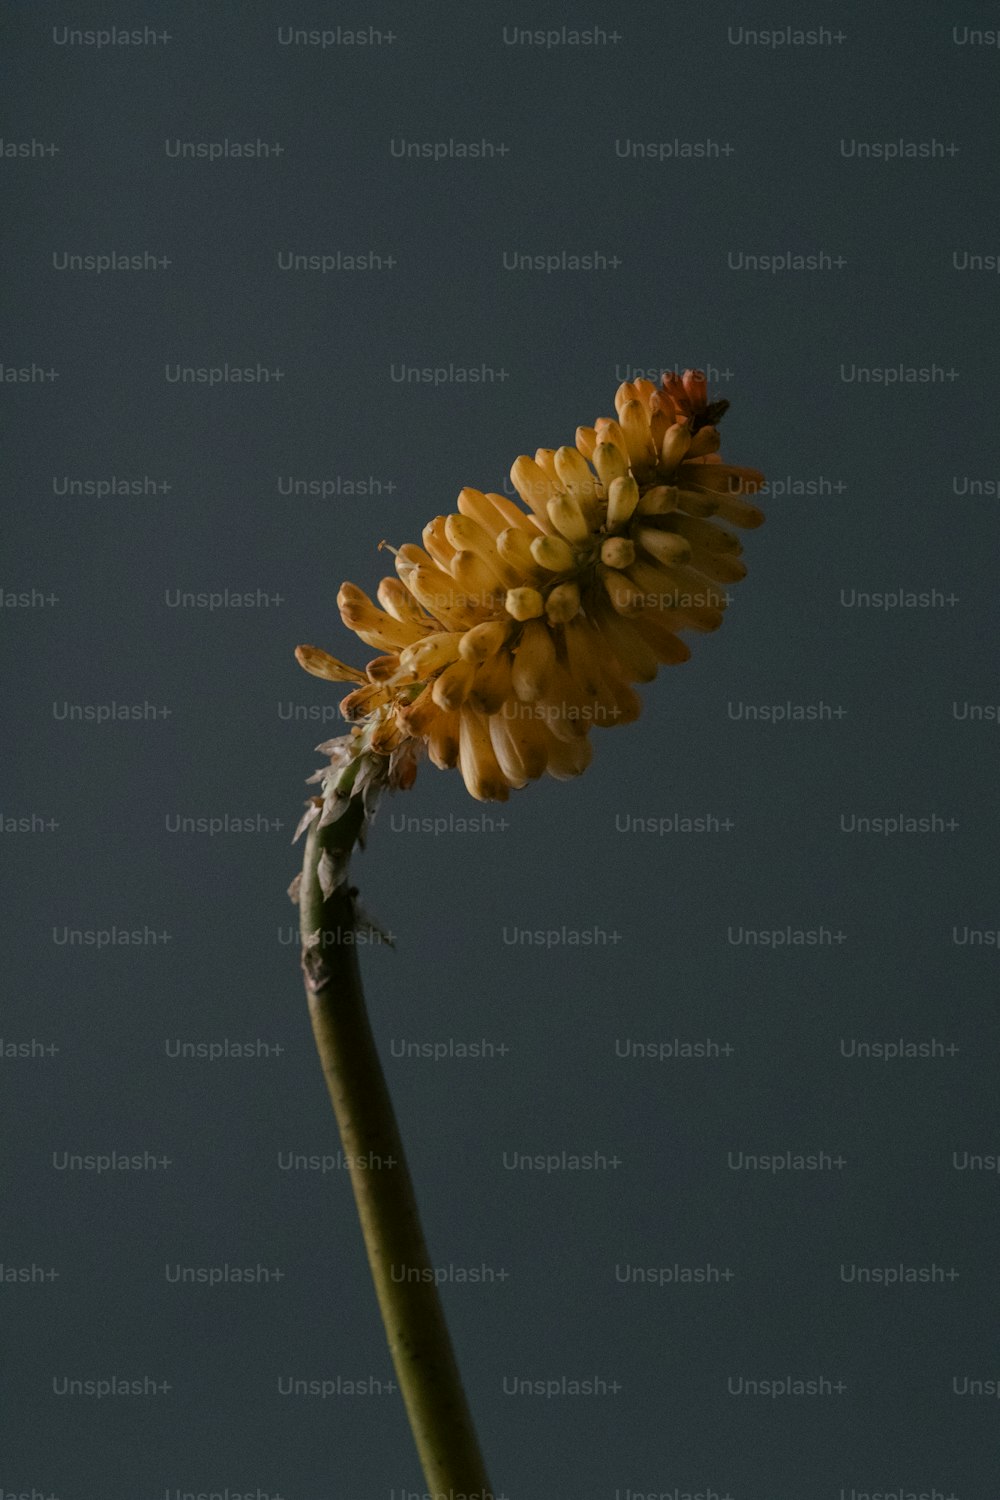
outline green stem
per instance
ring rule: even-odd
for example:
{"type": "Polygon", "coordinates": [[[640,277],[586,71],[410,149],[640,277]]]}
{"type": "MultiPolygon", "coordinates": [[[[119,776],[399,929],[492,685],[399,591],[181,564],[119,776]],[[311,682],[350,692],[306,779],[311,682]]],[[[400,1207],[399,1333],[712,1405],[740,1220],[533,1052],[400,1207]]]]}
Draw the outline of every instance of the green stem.
{"type": "Polygon", "coordinates": [[[316,871],[323,851],[347,857],[363,822],[359,797],[340,819],[320,830],[314,823],[309,830],[299,893],[304,975],[313,1031],[339,1129],[388,1342],[426,1481],[432,1496],[493,1498],[444,1318],[395,1115],[367,1015],[357,955],[355,910],[352,892],[345,881],[325,900],[316,871]],[[307,937],[318,932],[320,943],[307,946],[307,937]]]}

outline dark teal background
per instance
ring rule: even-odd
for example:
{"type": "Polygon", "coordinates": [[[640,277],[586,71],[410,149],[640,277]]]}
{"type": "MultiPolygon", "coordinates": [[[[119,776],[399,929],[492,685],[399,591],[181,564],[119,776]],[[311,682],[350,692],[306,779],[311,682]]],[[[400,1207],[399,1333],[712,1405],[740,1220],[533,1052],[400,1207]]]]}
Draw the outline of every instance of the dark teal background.
{"type": "Polygon", "coordinates": [[[990,1500],[1000,1483],[996,1399],[955,1393],[962,1381],[997,1381],[999,1175],[954,1162],[998,1152],[998,947],[955,942],[967,928],[997,933],[997,718],[969,719],[961,705],[997,705],[996,606],[1000,488],[997,274],[955,268],[953,255],[998,256],[999,48],[957,43],[952,28],[997,26],[993,6],[653,7],[202,4],[8,6],[3,140],[55,144],[56,154],[0,158],[5,193],[3,365],[57,370],[58,379],[7,383],[4,756],[3,1267],[43,1269],[40,1282],[0,1281],[7,1349],[0,1489],[75,1500],[177,1500],[193,1491],[289,1500],[407,1500],[424,1492],[399,1395],[283,1397],[279,1381],[391,1378],[345,1171],[282,1170],[283,1153],[334,1154],[339,1145],[306,1020],[286,889],[300,856],[288,843],[339,694],[295,666],[299,641],[364,660],[335,610],[342,578],[373,590],[389,559],[376,543],[409,541],[467,485],[498,489],[517,454],[572,441],[634,368],[705,366],[733,407],[722,424],[724,456],[780,480],[723,629],[647,689],[638,725],[594,734],[595,763],[578,783],[530,785],[478,832],[406,833],[392,819],[478,816],[457,774],[422,767],[414,792],[385,804],[354,874],[366,905],[397,940],[364,956],[369,998],[437,1263],[507,1271],[503,1280],[442,1290],[495,1487],[510,1500],[638,1500],[647,1495],[822,1500],[886,1491],[990,1500]],[[616,255],[618,268],[576,275],[504,271],[503,252],[616,255]],[[169,383],[167,365],[280,367],[280,383],[214,387],[169,383]],[[279,47],[278,26],[342,26],[394,33],[367,48],[279,47]],[[505,44],[503,27],[601,26],[619,41],[548,49],[505,44]],[[52,28],[151,25],[170,39],[144,46],[57,45],[52,28]],[[110,252],[168,257],[166,268],[96,275],[55,269],[53,255],[110,252]],[[280,142],[271,160],[180,161],[165,141],[280,142]],[[886,837],[841,832],[840,817],[936,814],[957,828],[886,837]],[[380,272],[280,272],[284,252],[392,255],[380,272]],[[957,1278],[894,1288],[843,1281],[841,1266],[939,1266],[957,1278]],[[398,160],[391,141],[503,142],[492,160],[398,160]],[[775,1174],[732,1170],[729,1152],[841,1156],[843,1167],[775,1174]],[[615,1268],[711,1265],[735,1274],[711,1285],[626,1284],[615,1268]],[[733,42],[741,28],[825,25],[843,41],[778,49],[733,42]],[[844,932],[844,941],[774,952],[729,942],[731,929],[844,932]],[[729,269],[731,254],[842,256],[840,269],[773,274],[729,269]],[[167,1267],[279,1268],[266,1285],[178,1286],[167,1267]],[[115,1376],[170,1385],[149,1397],[62,1397],[59,1381],[115,1376]],[[489,366],[493,383],[430,387],[393,380],[397,366],[489,366]],[[169,942],[95,951],[58,942],[62,929],[169,932],[169,942]],[[717,142],[717,158],[626,161],[616,141],[717,142]],[[732,1396],[730,1380],[841,1381],[840,1395],[732,1396]],[[378,480],[381,492],[316,498],[279,494],[280,478],[378,480]],[[959,148],[939,157],[866,161],[841,143],[905,140],[959,148]],[[618,1159],[598,1171],[510,1171],[512,1156],[568,1152],[618,1159]],[[892,1062],[844,1057],[841,1044],[898,1040],[959,1050],[892,1062]],[[511,945],[505,932],[563,928],[620,934],[598,947],[511,945]],[[955,603],[886,611],[845,606],[854,590],[954,595],[955,603]],[[393,1044],[487,1041],[506,1052],[436,1061],[393,1056],[393,1044]],[[598,1379],[620,1388],[597,1396],[509,1396],[511,1381],[598,1379]],[[251,609],[170,608],[167,596],[227,589],[281,599],[251,609]],[[63,1152],[167,1157],[144,1171],[59,1170],[63,1152]],[[173,1043],[266,1042],[266,1056],[212,1061],[168,1056],[173,1043]],[[63,478],[166,481],[151,495],[59,495],[63,478]],[[621,823],[676,815],[733,821],[715,833],[621,833],[621,823]],[[138,722],[73,722],[63,706],[117,703],[170,709],[138,722]],[[616,1041],[730,1046],[709,1059],[616,1056],[616,1041]],[[886,386],[842,378],[855,367],[938,367],[944,379],[886,386]],[[174,819],[224,817],[281,821],[258,833],[172,833],[174,819]],[[819,721],[750,722],[742,705],[828,705],[819,721]]]}

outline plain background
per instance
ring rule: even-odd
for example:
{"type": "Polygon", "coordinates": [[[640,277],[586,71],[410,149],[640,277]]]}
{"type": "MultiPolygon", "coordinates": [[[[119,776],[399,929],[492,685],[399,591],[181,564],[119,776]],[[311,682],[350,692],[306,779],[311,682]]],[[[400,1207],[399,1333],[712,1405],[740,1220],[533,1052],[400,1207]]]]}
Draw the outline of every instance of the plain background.
{"type": "Polygon", "coordinates": [[[149,1500],[202,1491],[290,1500],[398,1500],[424,1492],[399,1395],[284,1397],[280,1381],[391,1379],[345,1171],[283,1170],[288,1153],[330,1155],[339,1145],[306,1021],[286,887],[298,863],[288,842],[338,694],[294,664],[300,640],[363,661],[335,608],[342,578],[373,590],[386,565],[376,543],[410,540],[468,484],[498,489],[517,453],[571,441],[633,369],[710,367],[713,393],[731,398],[722,452],[777,481],[724,628],[646,690],[639,724],[595,734],[595,763],[579,782],[530,785],[474,833],[455,821],[481,814],[457,776],[423,767],[413,793],[386,803],[355,873],[365,903],[397,940],[364,956],[368,995],[437,1263],[491,1268],[498,1279],[442,1289],[494,1484],[510,1500],[625,1500],[674,1492],[785,1500],[895,1489],[987,1500],[1000,1482],[994,1397],[957,1392],[997,1377],[997,1173],[956,1163],[997,1152],[998,947],[954,939],[997,929],[996,742],[996,670],[998,277],[961,259],[997,255],[998,48],[956,39],[998,20],[993,6],[781,7],[338,6],[14,4],[7,13],[5,141],[54,143],[57,154],[1,158],[9,194],[3,365],[57,370],[59,376],[2,385],[10,432],[3,578],[7,743],[2,789],[6,947],[3,1299],[7,1337],[3,1489],[74,1500],[149,1500]],[[283,369],[271,384],[175,385],[166,368],[225,364],[283,369]],[[279,253],[391,255],[382,271],[281,272],[279,253]],[[139,46],[58,43],[61,27],[150,25],[170,39],[139,46]],[[506,272],[503,253],[617,256],[601,272],[506,272]],[[139,272],[61,271],[53,257],[150,251],[170,266],[139,272]],[[398,159],[392,142],[487,141],[508,149],[488,159],[398,159]],[[168,142],[280,142],[271,159],[177,160],[168,142]],[[935,815],[958,826],[924,834],[845,834],[841,818],[935,815]],[[280,46],[279,26],[377,28],[374,45],[280,46]],[[180,1266],[277,1268],[280,1280],[211,1287],[167,1279],[180,1266]],[[790,929],[846,934],[845,940],[775,951],[730,942],[733,931],[790,929]],[[732,1169],[740,1153],[829,1153],[844,1165],[778,1173],[732,1169]],[[151,929],[170,941],[99,950],[62,944],[64,930],[151,929]],[[512,929],[599,929],[621,938],[595,947],[510,944],[512,929]],[[61,1381],[117,1378],[170,1385],[148,1397],[60,1396],[61,1381]],[[489,384],[400,384],[393,369],[452,365],[496,371],[489,384]],[[568,1152],[618,1159],[593,1171],[511,1171],[514,1156],[568,1152]],[[603,27],[597,45],[511,45],[512,28],[603,27]],[[842,1383],[839,1395],[734,1396],[734,1383],[786,1379],[842,1383]],[[64,1153],[167,1157],[148,1171],[60,1170],[64,1153]],[[890,1286],[844,1280],[849,1267],[940,1268],[946,1279],[890,1286]],[[741,255],[824,255],[844,265],[773,273],[731,268],[741,255]],[[146,495],[57,494],[65,481],[145,478],[171,488],[146,495]],[[781,48],[747,42],[743,31],[797,24],[843,37],[781,48]],[[266,1055],[212,1061],[169,1056],[182,1043],[266,1043],[266,1055]],[[494,1045],[487,1058],[393,1058],[401,1042],[494,1045]],[[621,831],[628,821],[710,816],[735,826],[709,833],[621,831]],[[178,817],[280,821],[258,833],[171,833],[178,817]],[[170,607],[176,592],[264,592],[254,608],[170,607]],[[937,591],[943,602],[889,609],[852,605],[856,591],[937,591]],[[942,1047],[942,1055],[888,1060],[843,1055],[856,1041],[942,1047]],[[511,1396],[515,1380],[591,1380],[599,1395],[511,1396]],[[65,705],[169,708],[141,721],[72,721],[65,705]],[[281,495],[290,477],[369,484],[370,494],[281,495]],[[750,720],[742,706],[822,704],[828,717],[750,720]],[[861,157],[853,142],[932,143],[930,156],[861,157]],[[892,385],[849,377],[903,366],[934,378],[892,385]],[[671,1281],[673,1266],[731,1269],[711,1285],[671,1281]],[[448,819],[448,833],[405,832],[401,816],[448,819]],[[625,158],[626,141],[664,144],[663,160],[625,158]],[[709,1040],[719,1056],[671,1057],[671,1045],[709,1040]]]}

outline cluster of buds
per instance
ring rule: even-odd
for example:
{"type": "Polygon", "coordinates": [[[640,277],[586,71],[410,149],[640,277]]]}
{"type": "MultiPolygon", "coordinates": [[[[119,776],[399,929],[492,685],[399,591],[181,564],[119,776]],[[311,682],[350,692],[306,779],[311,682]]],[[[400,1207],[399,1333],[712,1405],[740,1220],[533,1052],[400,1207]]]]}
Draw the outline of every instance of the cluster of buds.
{"type": "MultiPolygon", "coordinates": [[[[317,676],[354,685],[340,707],[356,725],[355,735],[321,748],[352,765],[361,754],[382,769],[368,773],[378,784],[409,785],[420,749],[440,768],[458,767],[472,796],[497,801],[545,772],[558,778],[576,776],[590,763],[590,729],[633,722],[642,707],[633,685],[652,681],[660,665],[678,665],[691,655],[684,634],[716,630],[722,620],[729,588],[746,574],[736,529],[759,526],[764,515],[747,498],[765,482],[759,472],[723,463],[717,424],[729,403],[709,402],[704,375],[689,371],[620,385],[615,400],[617,415],[577,429],[575,445],[518,457],[510,474],[521,505],[501,494],[462,489],[455,514],[437,516],[424,527],[421,546],[406,544],[394,550],[396,575],[381,580],[375,601],[347,582],[337,595],[342,619],[377,654],[361,672],[310,646],[296,652],[302,667],[317,676]]],[[[343,767],[323,775],[334,800],[346,792],[343,767]]]]}

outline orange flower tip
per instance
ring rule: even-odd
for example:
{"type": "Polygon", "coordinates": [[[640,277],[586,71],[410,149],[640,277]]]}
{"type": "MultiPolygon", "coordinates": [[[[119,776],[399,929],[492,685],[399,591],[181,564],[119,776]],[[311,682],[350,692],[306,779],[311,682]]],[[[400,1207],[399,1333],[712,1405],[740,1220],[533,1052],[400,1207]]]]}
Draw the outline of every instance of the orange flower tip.
{"type": "Polygon", "coordinates": [[[585,494],[593,491],[593,476],[586,459],[575,447],[564,445],[555,451],[554,462],[557,475],[561,483],[571,492],[576,489],[585,494]]]}
{"type": "Polygon", "coordinates": [[[463,634],[459,642],[459,654],[464,660],[478,664],[493,656],[503,645],[507,635],[508,626],[502,621],[496,620],[476,625],[463,634]]]}
{"type": "Polygon", "coordinates": [[[547,510],[549,518],[554,526],[569,543],[582,543],[588,540],[590,535],[590,526],[585,518],[578,502],[569,494],[558,494],[548,502],[547,510]]]}
{"type": "Polygon", "coordinates": [[[377,550],[389,550],[394,556],[398,556],[398,549],[393,546],[386,540],[382,538],[377,545],[377,550]]]}
{"type": "Polygon", "coordinates": [[[692,549],[689,541],[677,533],[669,530],[663,531],[651,526],[639,526],[636,536],[641,546],[660,563],[669,564],[677,564],[689,561],[692,549]]]}
{"type": "Polygon", "coordinates": [[[578,585],[571,580],[558,585],[550,591],[546,600],[546,617],[551,625],[564,624],[576,616],[580,609],[580,594],[578,585]]]}
{"type": "Polygon", "coordinates": [[[625,474],[611,480],[608,489],[608,499],[607,522],[609,528],[613,529],[627,524],[639,504],[640,494],[636,481],[631,474],[625,474]]]}
{"type": "Polygon", "coordinates": [[[545,610],[545,602],[540,592],[530,587],[508,589],[505,601],[506,610],[515,620],[524,621],[541,616],[545,610]]]}
{"type": "Polygon", "coordinates": [[[509,798],[510,787],[506,780],[466,780],[466,786],[469,793],[475,800],[484,802],[495,801],[506,802],[509,798]]]}
{"type": "Polygon", "coordinates": [[[453,711],[460,708],[468,695],[474,669],[472,664],[462,660],[446,668],[435,678],[432,688],[432,699],[443,711],[453,711]]]}
{"type": "Polygon", "coordinates": [[[511,481],[520,498],[536,516],[543,516],[548,500],[554,495],[555,490],[552,479],[536,460],[527,455],[520,455],[515,461],[510,470],[511,481]]]}
{"type": "Polygon", "coordinates": [[[531,541],[530,546],[532,557],[539,566],[551,572],[568,572],[575,566],[575,555],[566,541],[561,537],[547,535],[537,537],[531,541]]]}
{"type": "Polygon", "coordinates": [[[720,446],[721,439],[717,428],[712,425],[703,425],[691,440],[685,456],[689,459],[693,459],[717,452],[720,446]]]}
{"type": "Polygon", "coordinates": [[[597,440],[594,427],[578,426],[576,430],[575,439],[578,449],[586,459],[592,459],[597,440]]]}
{"type": "Polygon", "coordinates": [[[300,645],[295,648],[295,657],[300,666],[312,675],[329,681],[363,683],[367,680],[364,673],[338,660],[321,649],[308,645],[300,645]]]}
{"type": "Polygon", "coordinates": [[[688,369],[683,372],[681,380],[684,391],[691,405],[696,412],[707,404],[707,379],[705,374],[702,370],[688,369]]]}
{"type": "Polygon", "coordinates": [[[631,382],[626,381],[620,384],[614,396],[614,403],[617,411],[620,413],[623,406],[632,400],[636,399],[637,393],[635,385],[631,382]]]}
{"type": "Polygon", "coordinates": [[[635,559],[635,545],[630,539],[623,537],[609,537],[603,543],[601,549],[601,560],[609,567],[616,569],[625,569],[632,565],[635,559]]]}
{"type": "Polygon", "coordinates": [[[598,568],[598,574],[614,608],[620,614],[632,614],[641,607],[641,595],[637,593],[630,580],[625,574],[601,564],[598,568]]]}
{"type": "MultiPolygon", "coordinates": [[[[645,491],[638,501],[637,509],[640,515],[652,515],[663,514],[675,509],[682,497],[682,492],[673,486],[657,485],[645,491]]],[[[701,495],[695,495],[695,500],[701,505],[701,495]]],[[[715,508],[713,501],[711,508],[715,508]]]]}
{"type": "Polygon", "coordinates": [[[624,478],[628,473],[628,463],[616,444],[600,440],[594,450],[592,460],[601,482],[607,490],[617,478],[624,478]]]}
{"type": "Polygon", "coordinates": [[[337,599],[338,608],[342,610],[351,606],[367,606],[370,602],[364,592],[357,586],[349,581],[344,581],[338,590],[337,599]]]}
{"type": "Polygon", "coordinates": [[[399,655],[394,654],[388,654],[371,659],[368,664],[366,670],[367,679],[373,683],[389,683],[401,675],[405,675],[405,671],[401,674],[399,655]]]}

